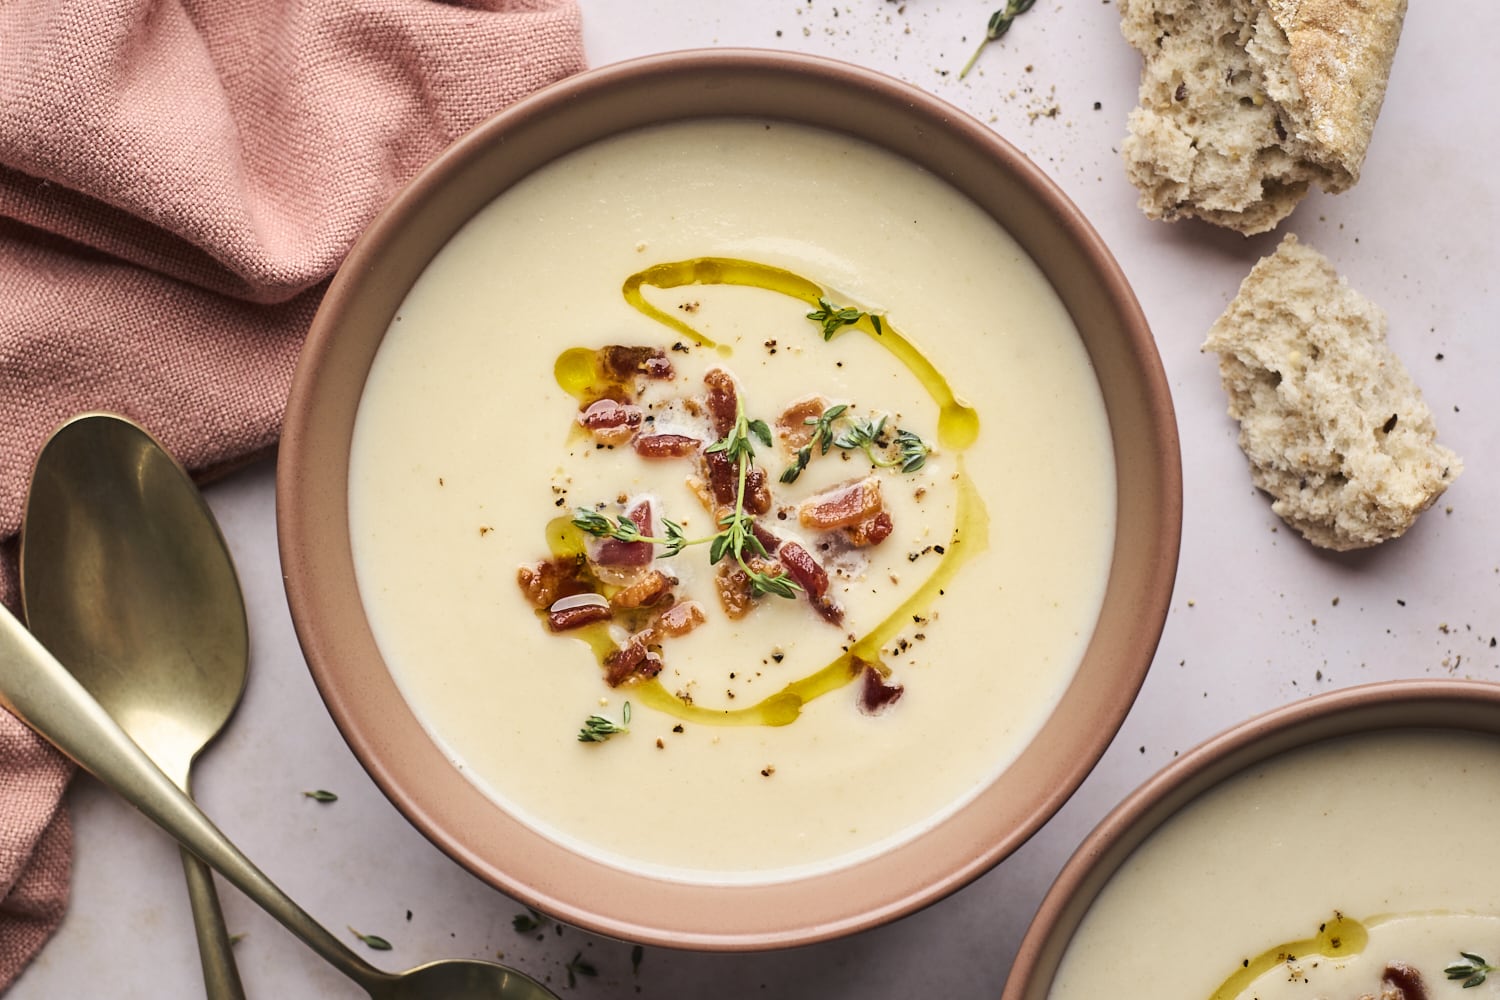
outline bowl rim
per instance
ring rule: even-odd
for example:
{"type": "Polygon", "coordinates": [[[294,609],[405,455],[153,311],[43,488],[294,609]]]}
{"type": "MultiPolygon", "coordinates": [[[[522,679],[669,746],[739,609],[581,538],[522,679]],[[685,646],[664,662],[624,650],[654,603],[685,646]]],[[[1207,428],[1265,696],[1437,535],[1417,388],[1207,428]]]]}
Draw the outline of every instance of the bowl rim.
{"type": "MultiPolygon", "coordinates": [[[[727,951],[758,950],[823,941],[879,925],[929,905],[973,880],[1015,851],[1060,808],[1104,753],[1134,701],[1159,643],[1175,579],[1182,518],[1180,451],[1170,393],[1147,321],[1120,267],[1095,230],[1057,184],[991,128],[938,98],[892,77],[825,57],[759,49],[711,49],[663,53],[597,68],[548,86],[486,120],[450,146],[399,192],[359,238],[325,293],[300,356],[290,393],[277,468],[278,543],[293,625],[318,690],[344,740],[383,793],[424,836],[472,873],[526,905],[599,934],[670,947],[727,951]],[[490,842],[479,848],[452,830],[434,791],[417,788],[408,768],[381,755],[391,742],[390,721],[368,719],[368,688],[379,678],[354,676],[341,667],[353,647],[368,648],[368,626],[337,621],[322,569],[329,561],[322,542],[342,530],[336,508],[346,484],[341,472],[317,479],[318,466],[339,452],[339,433],[319,424],[326,416],[324,381],[341,348],[340,331],[366,285],[383,279],[383,245],[418,226],[432,226],[436,194],[518,130],[541,129],[582,107],[611,105],[643,81],[740,79],[746,76],[836,92],[840,99],[871,102],[926,125],[920,141],[940,141],[971,151],[1035,196],[1031,210],[1058,234],[1059,251],[1093,288],[1094,301],[1068,308],[1099,310],[1119,329],[1104,359],[1092,356],[1097,370],[1117,363],[1130,367],[1134,427],[1112,427],[1117,457],[1124,442],[1149,454],[1149,466],[1116,501],[1139,506],[1140,538],[1117,539],[1112,577],[1127,546],[1138,566],[1129,598],[1121,597],[1111,611],[1124,634],[1109,641],[1110,689],[1084,692],[1076,682],[1068,693],[1096,723],[1067,738],[1066,753],[1046,761],[1047,782],[1004,835],[968,840],[960,859],[950,831],[941,849],[951,861],[920,881],[877,892],[868,887],[890,874],[893,854],[910,859],[933,838],[932,830],[864,862],[787,881],[711,887],[721,896],[711,910],[692,904],[702,885],[674,885],[637,874],[623,882],[606,878],[598,863],[572,856],[602,884],[586,904],[557,889],[562,877],[517,877],[490,842]],[[758,908],[781,911],[779,922],[739,923],[758,908]],[[650,882],[651,901],[631,893],[650,882]],[[854,894],[867,903],[850,907],[854,894]]],[[[725,112],[685,112],[657,118],[724,117],[725,112]]],[[[983,793],[958,811],[958,816],[985,809],[983,793]]],[[[596,131],[589,141],[638,126],[629,123],[596,131]]],[[[1025,756],[1033,770],[1042,767],[1041,753],[1025,756]]],[[[1057,726],[1047,725],[1054,743],[1064,738],[1057,726]]],[[[786,114],[760,113],[758,117],[804,119],[786,114]]]]}
{"type": "Polygon", "coordinates": [[[1480,732],[1500,736],[1500,682],[1451,679],[1387,679],[1324,692],[1266,710],[1212,735],[1171,761],[1130,792],[1092,829],[1067,860],[1042,899],[1013,960],[1000,1000],[1043,1000],[1049,992],[1059,964],[1081,920],[1115,872],[1150,835],[1197,798],[1240,773],[1281,754],[1343,737],[1406,729],[1444,729],[1480,732]]]}

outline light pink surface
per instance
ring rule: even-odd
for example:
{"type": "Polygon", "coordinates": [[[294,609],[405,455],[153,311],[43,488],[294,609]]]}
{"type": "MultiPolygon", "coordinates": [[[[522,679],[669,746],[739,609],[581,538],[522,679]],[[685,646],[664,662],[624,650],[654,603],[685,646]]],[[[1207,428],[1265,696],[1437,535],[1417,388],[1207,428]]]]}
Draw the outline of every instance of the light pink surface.
{"type": "MultiPolygon", "coordinates": [[[[191,470],[206,474],[274,448],[297,353],[326,282],[366,222],[423,164],[478,121],[546,83],[583,68],[579,15],[574,0],[238,0],[14,0],[0,5],[0,535],[0,600],[16,608],[15,545],[31,463],[51,429],[76,412],[100,408],[125,413],[150,430],[191,470]]],[[[66,902],[71,831],[59,802],[70,768],[11,717],[0,711],[0,989],[7,987],[54,927],[66,902]]]]}

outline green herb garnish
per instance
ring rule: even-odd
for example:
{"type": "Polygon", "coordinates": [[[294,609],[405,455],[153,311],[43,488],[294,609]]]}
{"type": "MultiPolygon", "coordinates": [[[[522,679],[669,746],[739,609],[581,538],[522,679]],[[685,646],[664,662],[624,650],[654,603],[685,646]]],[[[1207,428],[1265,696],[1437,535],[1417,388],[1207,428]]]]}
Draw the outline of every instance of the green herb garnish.
{"type": "Polygon", "coordinates": [[[513,929],[518,933],[530,933],[544,927],[548,921],[546,917],[535,910],[528,908],[527,912],[515,915],[512,921],[513,929]]]}
{"type": "Polygon", "coordinates": [[[338,797],[335,793],[326,790],[318,789],[319,790],[304,791],[304,796],[320,803],[331,803],[337,801],[338,797]]]}
{"type": "Polygon", "coordinates": [[[890,446],[883,438],[888,417],[864,418],[846,415],[847,405],[841,404],[831,408],[818,418],[804,421],[815,428],[808,444],[798,449],[794,463],[783,472],[779,480],[784,483],[792,483],[798,478],[809,462],[815,447],[824,455],[833,447],[848,451],[863,450],[874,466],[882,468],[899,468],[902,473],[912,473],[922,468],[931,449],[917,434],[904,430],[897,430],[894,441],[898,454],[895,459],[883,457],[876,451],[890,446]],[[834,425],[841,421],[847,426],[835,433],[834,425]]]}
{"type": "Polygon", "coordinates": [[[578,952],[568,963],[566,967],[569,988],[574,988],[577,984],[576,976],[597,977],[597,970],[592,964],[583,959],[581,952],[578,952]]]}
{"type": "Polygon", "coordinates": [[[1028,11],[1034,4],[1036,0],[1007,0],[1006,6],[992,15],[987,25],[985,36],[959,74],[959,80],[964,79],[974,65],[979,55],[989,43],[999,39],[1007,33],[1016,17],[1028,11]]]}
{"type": "Polygon", "coordinates": [[[632,949],[631,956],[632,974],[638,975],[640,966],[644,956],[644,951],[643,947],[639,945],[635,945],[632,949]]]}
{"type": "Polygon", "coordinates": [[[692,540],[687,539],[681,525],[664,517],[661,522],[666,536],[660,537],[643,535],[634,521],[627,517],[611,518],[595,510],[587,508],[576,508],[572,523],[584,531],[597,537],[613,539],[628,543],[643,542],[662,545],[665,550],[662,554],[664,558],[677,555],[685,546],[708,540],[704,539],[692,540]]]}
{"type": "Polygon", "coordinates": [[[1465,961],[1452,963],[1444,968],[1444,973],[1449,980],[1463,980],[1462,988],[1466,989],[1476,987],[1484,983],[1489,973],[1496,971],[1496,967],[1488,964],[1486,960],[1476,954],[1460,951],[1460,954],[1465,961]]]}
{"type": "Polygon", "coordinates": [[[820,296],[818,300],[819,308],[806,314],[806,318],[820,323],[825,341],[830,340],[837,331],[843,327],[856,324],[861,318],[868,316],[877,335],[883,333],[882,322],[878,315],[866,312],[853,307],[838,307],[831,304],[827,298],[820,296]]]}
{"type": "Polygon", "coordinates": [[[386,951],[393,949],[391,943],[380,936],[361,933],[350,925],[349,931],[368,947],[374,950],[386,951]]]}
{"type": "Polygon", "coordinates": [[[622,707],[622,722],[617,724],[612,720],[596,714],[590,715],[586,720],[577,737],[578,741],[587,743],[604,742],[616,735],[628,733],[631,716],[630,702],[626,701],[622,707]]]}
{"type": "Polygon", "coordinates": [[[792,599],[801,588],[784,575],[768,575],[755,570],[746,562],[745,549],[750,549],[753,554],[765,557],[769,554],[753,532],[754,518],[745,510],[744,503],[747,476],[754,458],[752,435],[769,448],[772,441],[770,427],[762,420],[747,420],[742,401],[736,396],[737,413],[735,423],[724,438],[707,448],[707,452],[721,452],[737,465],[737,487],[735,508],[720,519],[720,533],[713,538],[710,548],[710,564],[716,564],[726,556],[732,556],[749,580],[753,595],[771,594],[792,599]]]}

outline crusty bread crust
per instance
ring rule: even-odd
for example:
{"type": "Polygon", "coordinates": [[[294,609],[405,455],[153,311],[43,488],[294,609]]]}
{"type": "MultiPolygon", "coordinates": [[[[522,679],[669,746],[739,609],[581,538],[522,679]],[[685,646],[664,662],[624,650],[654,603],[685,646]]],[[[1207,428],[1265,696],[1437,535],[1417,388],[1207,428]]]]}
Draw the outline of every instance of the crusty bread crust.
{"type": "Polygon", "coordinates": [[[1123,152],[1130,178],[1141,191],[1140,205],[1149,217],[1171,220],[1194,216],[1248,234],[1270,230],[1289,214],[1314,183],[1331,193],[1345,190],[1357,181],[1383,99],[1406,8],[1406,0],[1121,0],[1122,31],[1143,56],[1139,107],[1132,112],[1123,152]]]}
{"type": "Polygon", "coordinates": [[[1240,423],[1239,443],[1250,462],[1252,483],[1273,497],[1272,510],[1315,545],[1336,550],[1358,549],[1400,536],[1446,489],[1463,469],[1460,457],[1438,443],[1432,414],[1401,361],[1386,343],[1386,318],[1382,310],[1347,285],[1326,258],[1288,234],[1275,253],[1257,263],[1222,316],[1213,324],[1203,348],[1220,355],[1220,376],[1229,398],[1228,413],[1240,423]]]}

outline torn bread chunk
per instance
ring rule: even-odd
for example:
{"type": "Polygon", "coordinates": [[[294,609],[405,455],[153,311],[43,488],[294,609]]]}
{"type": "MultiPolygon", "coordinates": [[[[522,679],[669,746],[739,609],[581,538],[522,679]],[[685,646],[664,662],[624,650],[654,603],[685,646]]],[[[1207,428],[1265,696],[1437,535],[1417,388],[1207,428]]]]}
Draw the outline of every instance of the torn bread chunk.
{"type": "Polygon", "coordinates": [[[1140,206],[1149,217],[1170,220],[1193,216],[1249,235],[1271,230],[1294,209],[1313,183],[1334,194],[1356,183],[1383,100],[1406,8],[1406,0],[1121,0],[1122,31],[1143,57],[1138,107],[1132,111],[1122,152],[1131,181],[1140,189],[1140,206]]]}
{"type": "Polygon", "coordinates": [[[1403,534],[1463,470],[1461,458],[1437,442],[1432,414],[1399,358],[1388,348],[1384,312],[1345,283],[1325,257],[1288,234],[1277,250],[1254,267],[1223,315],[1212,326],[1203,349],[1217,353],[1230,415],[1240,423],[1239,443],[1250,462],[1253,484],[1273,497],[1273,511],[1315,545],[1340,551],[1368,547],[1403,534]]]}

